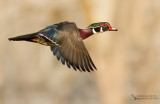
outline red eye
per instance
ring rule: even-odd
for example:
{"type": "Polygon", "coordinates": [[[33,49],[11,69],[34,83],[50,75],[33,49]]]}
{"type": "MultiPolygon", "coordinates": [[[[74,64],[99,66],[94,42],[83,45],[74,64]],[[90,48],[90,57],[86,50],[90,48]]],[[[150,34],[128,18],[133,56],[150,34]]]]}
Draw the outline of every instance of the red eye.
{"type": "Polygon", "coordinates": [[[106,25],[107,24],[103,24],[104,28],[106,25]]]}

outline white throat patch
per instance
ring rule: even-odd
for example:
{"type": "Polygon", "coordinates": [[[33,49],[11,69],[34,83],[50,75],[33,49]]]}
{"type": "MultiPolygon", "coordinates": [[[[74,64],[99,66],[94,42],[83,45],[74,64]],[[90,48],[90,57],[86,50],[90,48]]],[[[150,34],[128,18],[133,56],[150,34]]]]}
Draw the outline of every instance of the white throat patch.
{"type": "Polygon", "coordinates": [[[103,28],[101,26],[100,28],[100,32],[103,32],[103,28]]]}
{"type": "Polygon", "coordinates": [[[97,33],[93,27],[92,31],[95,35],[97,33]]]}
{"type": "Polygon", "coordinates": [[[92,31],[95,35],[97,33],[104,32],[102,27],[99,28],[101,29],[97,32],[94,27],[93,29],[92,27],[92,31]]]}

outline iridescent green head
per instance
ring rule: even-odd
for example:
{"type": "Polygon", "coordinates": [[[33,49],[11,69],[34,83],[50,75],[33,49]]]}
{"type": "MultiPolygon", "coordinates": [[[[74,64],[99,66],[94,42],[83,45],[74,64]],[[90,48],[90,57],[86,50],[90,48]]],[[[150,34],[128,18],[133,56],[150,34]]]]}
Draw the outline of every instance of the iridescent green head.
{"type": "Polygon", "coordinates": [[[118,31],[118,29],[112,28],[110,24],[107,22],[97,22],[99,23],[94,23],[87,27],[89,29],[91,29],[94,34],[96,33],[108,31],[118,31]]]}

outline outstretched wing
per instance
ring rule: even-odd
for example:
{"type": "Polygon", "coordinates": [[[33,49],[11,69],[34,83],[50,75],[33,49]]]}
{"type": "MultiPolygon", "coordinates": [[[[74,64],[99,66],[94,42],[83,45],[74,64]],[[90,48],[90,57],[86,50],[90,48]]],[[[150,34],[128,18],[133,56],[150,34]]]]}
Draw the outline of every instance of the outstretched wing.
{"type": "MultiPolygon", "coordinates": [[[[63,22],[59,24],[55,24],[57,30],[56,31],[54,34],[55,37],[48,37],[51,35],[52,32],[48,32],[50,35],[45,35],[47,40],[54,44],[51,45],[51,50],[52,50],[54,55],[56,55],[58,60],[61,60],[62,63],[67,65],[70,68],[72,65],[73,69],[77,70],[77,69],[81,71],[86,71],[90,72],[92,70],[96,69],[96,68],[85,46],[80,36],[79,30],[78,29],[75,23],[71,22],[63,22]],[[50,39],[47,39],[48,38],[50,39]]],[[[53,31],[52,28],[51,30],[53,31]]]]}

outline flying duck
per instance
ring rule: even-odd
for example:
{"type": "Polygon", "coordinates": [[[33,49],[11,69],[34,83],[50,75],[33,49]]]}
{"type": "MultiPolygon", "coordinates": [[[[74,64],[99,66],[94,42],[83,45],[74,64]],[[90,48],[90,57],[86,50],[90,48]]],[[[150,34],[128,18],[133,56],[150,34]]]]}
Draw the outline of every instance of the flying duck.
{"type": "Polygon", "coordinates": [[[97,69],[92,60],[83,42],[83,40],[94,34],[95,34],[107,31],[118,31],[118,29],[112,28],[110,24],[107,22],[102,22],[94,23],[88,26],[87,28],[83,29],[78,28],[74,22],[70,22],[66,21],[64,22],[62,22],[48,26],[45,28],[37,32],[19,36],[11,38],[8,39],[11,41],[27,41],[37,43],[48,46],[50,46],[51,50],[58,60],[61,60],[62,64],[66,65],[70,68],[71,66],[74,70],[85,71],[89,71],[87,72],[94,71],[94,69],[97,69]]]}

